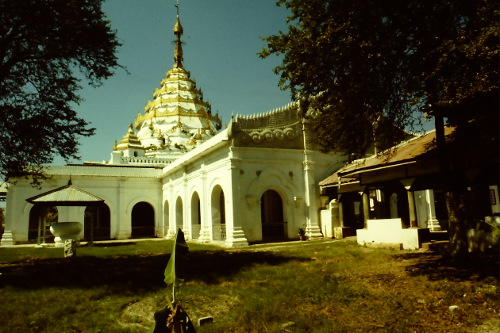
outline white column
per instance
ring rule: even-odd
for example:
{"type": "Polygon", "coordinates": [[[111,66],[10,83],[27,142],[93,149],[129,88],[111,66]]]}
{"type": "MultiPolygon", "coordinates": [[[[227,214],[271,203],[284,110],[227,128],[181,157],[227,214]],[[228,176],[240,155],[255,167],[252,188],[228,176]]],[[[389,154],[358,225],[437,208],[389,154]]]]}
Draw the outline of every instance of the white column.
{"type": "Polygon", "coordinates": [[[177,217],[176,219],[177,211],[177,202],[173,192],[174,187],[171,180],[170,180],[168,185],[167,186],[167,193],[166,195],[168,199],[169,197],[169,226],[166,238],[168,239],[172,239],[174,238],[177,231],[177,217]]]}
{"type": "Polygon", "coordinates": [[[182,208],[183,214],[182,212],[183,220],[183,229],[182,227],[185,237],[185,239],[190,240],[192,237],[191,222],[192,224],[191,217],[191,211],[189,208],[191,205],[191,198],[189,197],[188,188],[188,181],[187,174],[184,170],[183,177],[183,185],[182,183],[183,188],[182,192],[183,194],[183,198],[182,202],[183,206],[182,208]]]}
{"type": "Polygon", "coordinates": [[[0,246],[13,246],[15,243],[12,232],[12,216],[8,213],[13,211],[13,207],[16,202],[16,193],[12,190],[16,187],[11,185],[7,192],[6,209],[4,210],[5,218],[5,228],[0,242],[0,246]]]}
{"type": "Polygon", "coordinates": [[[431,231],[440,231],[442,230],[438,220],[437,221],[435,210],[435,202],[434,197],[433,190],[425,190],[426,202],[428,206],[428,219],[427,226],[430,230],[431,231]]]}
{"type": "Polygon", "coordinates": [[[318,195],[316,187],[317,185],[314,178],[314,173],[313,164],[307,157],[308,153],[306,150],[304,153],[304,159],[305,197],[305,204],[306,212],[305,210],[306,224],[306,237],[312,238],[323,237],[318,221],[318,206],[317,199],[318,195]]]}
{"type": "Polygon", "coordinates": [[[225,189],[229,192],[224,196],[225,200],[226,218],[226,239],[225,244],[231,247],[248,245],[248,241],[241,225],[241,221],[242,217],[240,213],[242,209],[243,201],[241,193],[239,177],[240,177],[240,170],[237,165],[239,163],[239,159],[233,158],[233,152],[231,149],[230,154],[230,162],[229,167],[230,179],[229,186],[225,189]]]}
{"type": "Polygon", "coordinates": [[[211,221],[211,213],[210,200],[209,200],[211,193],[209,193],[209,188],[208,188],[205,166],[206,165],[202,164],[200,177],[202,185],[201,189],[200,198],[200,204],[201,226],[200,234],[198,240],[198,241],[204,243],[209,243],[211,239],[210,237],[211,221]]]}
{"type": "Polygon", "coordinates": [[[131,214],[127,214],[126,208],[127,210],[125,187],[126,187],[125,180],[119,180],[117,185],[117,208],[115,214],[115,222],[117,226],[116,239],[127,239],[131,237],[131,214]]]}
{"type": "Polygon", "coordinates": [[[311,152],[307,148],[306,125],[306,121],[303,117],[302,122],[302,129],[304,150],[303,155],[304,185],[305,193],[304,197],[305,203],[306,233],[306,237],[313,238],[323,237],[319,224],[319,220],[318,218],[319,212],[318,201],[319,195],[316,180],[315,182],[314,164],[310,156],[311,152]]]}

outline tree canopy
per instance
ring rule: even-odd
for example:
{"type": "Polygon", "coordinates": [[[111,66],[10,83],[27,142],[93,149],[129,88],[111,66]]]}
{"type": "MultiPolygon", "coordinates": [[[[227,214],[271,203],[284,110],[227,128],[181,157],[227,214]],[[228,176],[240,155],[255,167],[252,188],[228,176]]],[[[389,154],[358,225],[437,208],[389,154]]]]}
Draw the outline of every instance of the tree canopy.
{"type": "Polygon", "coordinates": [[[83,80],[94,86],[98,86],[105,79],[113,75],[115,69],[120,67],[117,61],[116,51],[120,44],[104,15],[101,8],[103,0],[0,0],[0,141],[2,145],[0,152],[0,172],[4,180],[24,176],[32,177],[35,183],[44,177],[42,165],[52,162],[55,156],[59,155],[65,159],[78,158],[78,136],[91,136],[95,132],[84,119],[78,117],[75,108],[81,101],[78,91],[83,80]]]}
{"type": "Polygon", "coordinates": [[[293,99],[302,101],[308,110],[316,110],[313,122],[317,140],[325,150],[343,151],[350,154],[363,154],[375,139],[389,146],[401,139],[402,129],[414,128],[418,123],[424,109],[433,112],[441,110],[451,124],[497,113],[499,61],[499,6],[494,0],[474,0],[460,1],[438,0],[433,1],[421,0],[279,0],[276,4],[290,9],[288,31],[264,38],[267,44],[259,55],[264,58],[274,54],[283,57],[282,64],[274,69],[280,76],[280,88],[291,90],[293,99]]]}

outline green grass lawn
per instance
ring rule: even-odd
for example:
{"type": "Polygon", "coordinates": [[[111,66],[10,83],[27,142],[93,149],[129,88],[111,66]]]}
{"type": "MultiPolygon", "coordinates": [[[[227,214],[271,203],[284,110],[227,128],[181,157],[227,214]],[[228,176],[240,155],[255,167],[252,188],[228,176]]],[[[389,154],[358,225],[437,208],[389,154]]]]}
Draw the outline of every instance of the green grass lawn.
{"type": "MultiPolygon", "coordinates": [[[[500,296],[498,284],[498,256],[477,256],[463,264],[455,265],[436,253],[415,251],[397,251],[360,247],[354,241],[328,240],[255,245],[231,250],[190,243],[190,256],[185,283],[179,288],[176,296],[193,320],[212,315],[215,323],[197,328],[197,332],[484,332],[500,322],[500,296]],[[458,306],[454,311],[449,306],[458,306]]],[[[77,248],[77,257],[64,259],[62,249],[0,248],[0,332],[146,332],[153,323],[153,313],[166,306],[169,293],[163,281],[163,274],[172,246],[172,241],[156,240],[101,245],[77,248]]]]}

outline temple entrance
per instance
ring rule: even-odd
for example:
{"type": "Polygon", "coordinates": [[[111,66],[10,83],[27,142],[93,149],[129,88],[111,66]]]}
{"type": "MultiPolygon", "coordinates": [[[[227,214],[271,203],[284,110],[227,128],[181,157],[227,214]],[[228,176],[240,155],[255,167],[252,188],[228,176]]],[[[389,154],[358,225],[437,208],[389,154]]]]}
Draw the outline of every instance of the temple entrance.
{"type": "Polygon", "coordinates": [[[149,203],[145,202],[139,202],[133,207],[132,212],[132,238],[150,238],[155,237],[155,230],[154,209],[149,203]]]}
{"type": "Polygon", "coordinates": [[[280,241],[286,239],[286,223],[284,220],[282,197],[274,190],[268,190],[261,196],[261,211],[262,233],[262,237],[263,241],[280,241]]]}
{"type": "Polygon", "coordinates": [[[98,205],[92,205],[88,206],[85,210],[84,221],[84,236],[85,240],[89,241],[91,237],[91,234],[93,234],[93,240],[108,240],[111,238],[110,233],[110,212],[109,207],[103,203],[98,205]],[[93,223],[93,230],[91,230],[91,223],[93,223]]]}

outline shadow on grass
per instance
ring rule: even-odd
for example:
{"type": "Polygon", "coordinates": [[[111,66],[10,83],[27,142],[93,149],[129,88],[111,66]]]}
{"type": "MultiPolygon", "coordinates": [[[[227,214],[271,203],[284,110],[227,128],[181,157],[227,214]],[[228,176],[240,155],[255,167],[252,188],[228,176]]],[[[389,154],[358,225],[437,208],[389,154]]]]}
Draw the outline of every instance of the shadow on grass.
{"type": "MultiPolygon", "coordinates": [[[[112,241],[114,242],[104,243],[94,243],[90,246],[97,247],[101,247],[105,248],[110,247],[119,247],[124,246],[135,245],[138,243],[134,242],[122,242],[112,241]]],[[[87,245],[83,245],[85,246],[89,246],[87,242],[87,245]]]]}
{"type": "MultiPolygon", "coordinates": [[[[130,256],[98,257],[84,256],[68,258],[29,260],[0,264],[0,287],[11,286],[15,288],[38,289],[55,287],[91,288],[101,286],[106,286],[114,291],[121,292],[127,291],[140,292],[152,291],[165,288],[164,277],[164,271],[170,255],[132,255],[130,256]]],[[[256,264],[278,265],[287,261],[303,259],[277,255],[271,252],[232,252],[218,251],[194,251],[189,253],[189,260],[185,274],[185,281],[199,281],[208,284],[213,284],[230,279],[235,274],[241,270],[256,264]]]]}
{"type": "Polygon", "coordinates": [[[407,266],[406,270],[410,276],[422,275],[433,281],[443,280],[456,281],[480,281],[493,278],[498,281],[499,277],[499,257],[498,252],[492,251],[487,253],[481,253],[469,254],[460,260],[454,260],[445,254],[435,253],[431,252],[425,253],[407,253],[394,256],[396,260],[416,260],[417,263],[407,266]]]}

